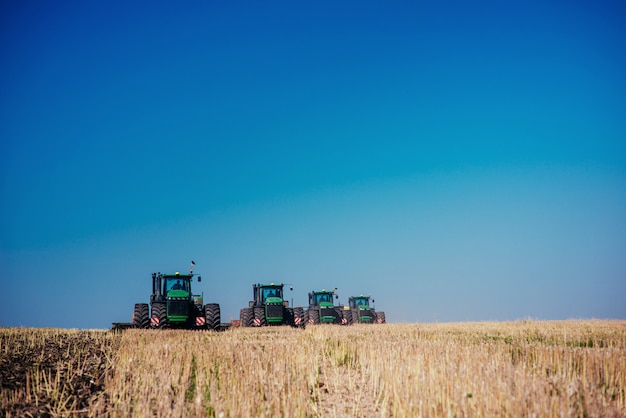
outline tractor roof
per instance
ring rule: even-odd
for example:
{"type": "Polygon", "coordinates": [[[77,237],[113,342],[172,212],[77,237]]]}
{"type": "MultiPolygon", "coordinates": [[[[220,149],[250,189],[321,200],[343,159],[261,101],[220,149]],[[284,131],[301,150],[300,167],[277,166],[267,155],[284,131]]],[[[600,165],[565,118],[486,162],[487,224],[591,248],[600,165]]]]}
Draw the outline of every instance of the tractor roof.
{"type": "Polygon", "coordinates": [[[181,274],[178,272],[177,272],[173,274],[161,274],[161,277],[167,278],[171,277],[188,278],[192,278],[193,276],[193,274],[181,274]]]}
{"type": "Polygon", "coordinates": [[[328,291],[324,289],[320,291],[313,291],[310,293],[317,294],[333,294],[336,292],[333,290],[328,291]]]}

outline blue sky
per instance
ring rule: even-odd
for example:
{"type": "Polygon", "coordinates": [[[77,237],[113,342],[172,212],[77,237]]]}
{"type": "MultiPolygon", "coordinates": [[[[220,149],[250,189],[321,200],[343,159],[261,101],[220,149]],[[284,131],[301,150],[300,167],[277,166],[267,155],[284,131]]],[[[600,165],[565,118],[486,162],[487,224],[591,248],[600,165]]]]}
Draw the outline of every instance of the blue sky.
{"type": "Polygon", "coordinates": [[[221,303],[223,321],[237,317],[250,298],[252,283],[281,281],[295,285],[288,297],[303,306],[308,290],[338,287],[341,303],[353,294],[371,294],[390,322],[592,318],[626,318],[626,36],[626,7],[623,2],[367,2],[195,2],[181,6],[170,2],[29,2],[10,0],[0,4],[0,234],[0,326],[107,328],[111,322],[129,321],[134,303],[148,302],[151,272],[187,271],[191,259],[204,280],[196,286],[208,302],[221,303]]]}

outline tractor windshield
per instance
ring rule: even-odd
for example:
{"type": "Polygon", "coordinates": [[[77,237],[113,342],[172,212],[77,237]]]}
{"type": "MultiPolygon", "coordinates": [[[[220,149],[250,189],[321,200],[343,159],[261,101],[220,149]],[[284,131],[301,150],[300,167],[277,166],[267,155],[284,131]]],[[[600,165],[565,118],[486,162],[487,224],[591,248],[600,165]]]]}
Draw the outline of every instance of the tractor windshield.
{"type": "Polygon", "coordinates": [[[263,288],[262,293],[263,297],[263,301],[270,297],[275,297],[283,299],[282,298],[282,289],[277,287],[265,287],[267,288],[263,288]]]}
{"type": "Polygon", "coordinates": [[[318,304],[322,302],[332,302],[332,295],[328,293],[320,293],[316,295],[316,300],[318,304]]]}
{"type": "Polygon", "coordinates": [[[361,298],[356,298],[355,301],[355,305],[358,306],[365,306],[369,305],[369,298],[363,297],[361,298]]]}
{"type": "Polygon", "coordinates": [[[180,278],[172,277],[174,278],[166,278],[166,291],[168,292],[172,290],[183,290],[188,292],[189,291],[188,280],[184,280],[180,278]]]}

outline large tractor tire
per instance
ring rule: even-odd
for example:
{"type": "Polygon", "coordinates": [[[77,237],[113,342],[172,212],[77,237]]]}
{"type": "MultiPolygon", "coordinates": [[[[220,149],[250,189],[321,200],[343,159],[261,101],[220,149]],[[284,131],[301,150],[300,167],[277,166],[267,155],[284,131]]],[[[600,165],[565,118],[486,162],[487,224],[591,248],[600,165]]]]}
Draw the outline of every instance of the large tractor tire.
{"type": "Polygon", "coordinates": [[[342,324],[347,325],[352,325],[353,321],[352,312],[351,310],[346,310],[344,309],[342,313],[343,317],[343,319],[342,324]]]}
{"type": "Polygon", "coordinates": [[[386,322],[386,317],[384,312],[376,312],[376,322],[379,324],[385,324],[386,322]]]}
{"type": "Polygon", "coordinates": [[[165,328],[169,328],[169,322],[167,319],[167,312],[165,303],[156,302],[152,304],[151,326],[154,328],[158,328],[162,329],[165,328]]]}
{"type": "Polygon", "coordinates": [[[304,309],[301,307],[296,307],[293,309],[294,317],[294,326],[303,328],[305,326],[304,319],[305,315],[304,313],[304,309]]]}
{"type": "Polygon", "coordinates": [[[206,324],[207,329],[216,331],[220,328],[221,318],[220,308],[219,304],[206,304],[204,307],[205,314],[206,324]]]}
{"type": "Polygon", "coordinates": [[[253,326],[266,326],[267,324],[265,312],[265,308],[263,307],[256,307],[254,308],[253,309],[254,317],[253,326]]]}
{"type": "Polygon", "coordinates": [[[335,318],[333,322],[333,324],[342,324],[343,315],[342,312],[343,308],[338,306],[336,306],[335,308],[334,306],[335,314],[335,318]]]}
{"type": "Polygon", "coordinates": [[[310,309],[309,312],[309,325],[315,325],[320,323],[319,310],[315,309],[310,309]]]}
{"type": "Polygon", "coordinates": [[[305,326],[310,325],[308,324],[309,318],[309,310],[306,310],[304,313],[304,326],[307,327],[305,326]]]}
{"type": "Polygon", "coordinates": [[[352,323],[358,323],[362,322],[360,320],[358,309],[354,308],[351,310],[352,323]]]}
{"type": "Polygon", "coordinates": [[[150,323],[149,312],[149,304],[135,304],[134,308],[133,319],[133,327],[136,328],[144,329],[148,328],[150,323]]]}
{"type": "Polygon", "coordinates": [[[252,327],[253,325],[254,316],[253,309],[251,308],[244,308],[240,310],[240,326],[243,327],[252,327]]]}
{"type": "Polygon", "coordinates": [[[285,308],[284,311],[284,316],[283,325],[286,325],[295,326],[294,317],[294,313],[293,308],[285,308]]]}

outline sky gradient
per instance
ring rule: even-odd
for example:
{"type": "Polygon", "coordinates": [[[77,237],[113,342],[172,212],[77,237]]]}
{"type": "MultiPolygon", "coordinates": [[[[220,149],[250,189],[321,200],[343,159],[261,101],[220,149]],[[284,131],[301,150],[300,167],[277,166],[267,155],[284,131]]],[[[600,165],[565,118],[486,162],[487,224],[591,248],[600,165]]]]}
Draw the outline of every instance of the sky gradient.
{"type": "Polygon", "coordinates": [[[622,2],[367,2],[199,2],[182,6],[167,2],[28,2],[9,0],[0,4],[0,162],[0,326],[107,328],[111,322],[130,321],[134,303],[148,302],[151,272],[188,271],[191,259],[204,280],[194,288],[209,302],[221,303],[223,322],[236,317],[251,297],[253,282],[282,282],[295,286],[287,295],[297,306],[307,303],[307,291],[337,287],[342,304],[354,294],[371,294],[390,322],[592,318],[626,318],[626,5],[622,2]]]}

